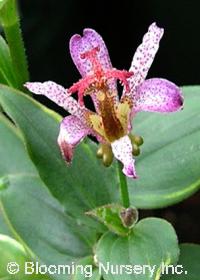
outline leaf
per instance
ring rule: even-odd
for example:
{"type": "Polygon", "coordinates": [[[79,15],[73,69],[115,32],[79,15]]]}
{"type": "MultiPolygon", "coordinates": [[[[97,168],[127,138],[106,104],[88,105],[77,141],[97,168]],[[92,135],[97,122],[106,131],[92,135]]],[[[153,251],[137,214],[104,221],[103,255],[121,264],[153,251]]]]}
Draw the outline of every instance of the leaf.
{"type": "MultiPolygon", "coordinates": [[[[10,186],[9,189],[1,194],[1,199],[4,209],[4,211],[12,226],[19,240],[28,247],[32,254],[38,257],[40,261],[48,265],[52,264],[57,265],[68,264],[87,254],[92,252],[89,247],[79,235],[77,229],[73,226],[73,222],[66,216],[55,200],[48,196],[45,190],[42,190],[38,181],[33,181],[28,179],[18,180],[15,178],[11,183],[13,187],[10,186]],[[23,208],[19,206],[23,204],[23,208]]],[[[56,277],[59,279],[68,279],[65,275],[56,277]]]]}
{"type": "Polygon", "coordinates": [[[1,207],[0,208],[0,234],[4,234],[10,236],[12,236],[12,234],[7,224],[6,223],[5,219],[4,219],[1,207]]]}
{"type": "Polygon", "coordinates": [[[86,214],[91,216],[95,218],[107,226],[109,230],[119,235],[123,236],[127,236],[130,232],[131,229],[137,221],[138,217],[138,213],[136,208],[130,208],[126,209],[123,207],[117,204],[110,204],[108,205],[102,206],[89,211],[86,214]],[[131,223],[130,224],[124,223],[124,218],[126,222],[127,220],[127,213],[129,216],[127,221],[131,223]]]}
{"type": "Polygon", "coordinates": [[[8,45],[7,44],[1,35],[0,36],[0,81],[1,83],[9,85],[15,87],[17,86],[15,79],[15,77],[12,62],[8,45]]]}
{"type": "Polygon", "coordinates": [[[9,237],[5,235],[0,234],[0,253],[1,257],[0,262],[0,279],[15,280],[22,280],[20,279],[27,280],[44,280],[53,279],[48,277],[48,275],[43,275],[34,273],[30,275],[26,275],[25,272],[25,263],[28,262],[32,261],[21,244],[12,238],[9,237]],[[20,270],[16,273],[10,273],[14,270],[18,268],[20,270]]]}
{"type": "Polygon", "coordinates": [[[199,274],[200,254],[200,245],[190,244],[181,244],[180,249],[180,257],[178,263],[177,271],[178,273],[175,271],[173,275],[172,274],[168,275],[163,275],[162,280],[179,280],[177,279],[184,280],[199,280],[199,274]],[[183,272],[180,274],[181,270],[183,272]]]}
{"type": "Polygon", "coordinates": [[[132,234],[127,237],[120,237],[109,232],[103,235],[97,244],[96,253],[97,259],[99,262],[99,269],[102,273],[105,280],[131,280],[135,279],[140,280],[154,279],[155,280],[159,279],[161,265],[165,263],[169,264],[174,263],[178,260],[179,252],[178,243],[175,231],[169,223],[164,220],[155,218],[148,218],[140,221],[134,228],[132,234]],[[151,265],[152,273],[147,268],[140,272],[136,266],[141,266],[144,265],[151,265]],[[121,275],[119,270],[117,274],[116,268],[120,269],[120,265],[131,266],[127,269],[123,268],[121,275]],[[131,274],[125,272],[130,270],[131,274]],[[135,272],[133,269],[135,265],[135,272]],[[153,273],[153,267],[155,270],[153,273]],[[112,269],[112,264],[113,266],[113,272],[112,269]]]}
{"type": "Polygon", "coordinates": [[[19,280],[24,278],[24,272],[23,274],[24,269],[24,265],[28,258],[24,249],[22,245],[15,240],[5,235],[0,234],[0,253],[1,257],[0,262],[0,279],[3,277],[9,276],[8,272],[7,271],[7,267],[8,263],[13,262],[17,262],[17,263],[21,269],[19,274],[15,274],[15,279],[19,280]]]}
{"type": "Polygon", "coordinates": [[[134,122],[134,133],[141,135],[144,139],[144,144],[142,147],[142,154],[136,159],[136,167],[139,178],[138,180],[128,180],[131,199],[131,203],[138,208],[153,208],[162,207],[176,203],[190,196],[200,188],[200,101],[200,86],[185,86],[183,90],[185,98],[185,105],[183,111],[171,114],[164,115],[153,113],[139,113],[134,122]]]}
{"type": "MultiPolygon", "coordinates": [[[[91,230],[86,232],[84,226],[81,227],[84,237],[80,237],[79,228],[71,218],[65,213],[63,208],[57,200],[53,198],[49,191],[40,178],[36,169],[30,160],[28,156],[20,136],[12,125],[2,115],[0,118],[0,152],[1,156],[0,169],[0,177],[7,178],[6,186],[0,192],[0,201],[5,219],[16,239],[27,248],[31,255],[39,257],[38,259],[47,264],[65,264],[75,260],[91,252],[90,244],[94,242],[93,238],[94,234],[91,230]]],[[[66,279],[65,275],[58,277],[58,279],[66,279]]]]}
{"type": "Polygon", "coordinates": [[[10,280],[8,279],[22,280],[20,279],[27,280],[45,280],[52,279],[47,274],[43,275],[39,273],[35,273],[27,274],[25,273],[26,269],[26,263],[33,262],[34,264],[37,260],[31,260],[29,254],[28,256],[23,246],[18,242],[14,239],[8,236],[0,234],[0,253],[1,257],[0,262],[0,279],[5,279],[10,280]],[[14,270],[18,268],[18,272],[14,273],[13,270],[14,270]]]}
{"type": "MultiPolygon", "coordinates": [[[[4,86],[0,86],[0,102],[6,112],[19,127],[23,135],[31,157],[37,168],[41,177],[51,192],[65,207],[67,213],[79,220],[92,226],[97,228],[97,223],[90,218],[85,216],[85,212],[96,207],[116,201],[117,194],[116,189],[118,184],[114,166],[108,169],[102,166],[100,162],[96,159],[96,145],[90,141],[84,142],[76,149],[73,164],[68,168],[60,154],[57,144],[57,139],[59,131],[59,124],[61,119],[59,116],[20,92],[4,86]]],[[[99,230],[104,232],[104,227],[99,225],[99,230]]]]}
{"type": "Polygon", "coordinates": [[[1,0],[0,3],[0,9],[2,9],[2,8],[8,0],[1,0]]]}
{"type": "Polygon", "coordinates": [[[88,257],[83,258],[78,261],[75,265],[76,268],[77,266],[77,270],[75,274],[73,275],[72,276],[72,280],[82,280],[86,279],[95,280],[99,280],[101,279],[101,275],[100,275],[98,270],[94,265],[93,261],[93,257],[92,256],[88,256],[88,257]]]}
{"type": "MultiPolygon", "coordinates": [[[[16,10],[17,6],[16,5],[16,1],[14,0],[0,0],[0,23],[4,29],[7,27],[13,27],[13,26],[17,20],[16,10]]],[[[16,44],[18,43],[17,41],[16,44]]]]}

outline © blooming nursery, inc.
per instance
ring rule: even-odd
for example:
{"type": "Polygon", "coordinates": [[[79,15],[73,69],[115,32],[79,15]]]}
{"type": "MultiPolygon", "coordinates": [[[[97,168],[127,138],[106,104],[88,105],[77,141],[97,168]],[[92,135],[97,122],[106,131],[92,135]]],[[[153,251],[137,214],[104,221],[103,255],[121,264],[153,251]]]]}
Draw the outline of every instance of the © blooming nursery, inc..
{"type": "Polygon", "coordinates": [[[122,70],[118,70],[112,67],[108,52],[104,42],[100,35],[95,30],[89,29],[84,29],[83,36],[77,35],[72,36],[70,43],[70,51],[73,60],[82,77],[81,79],[70,88],[66,89],[56,83],[49,81],[42,83],[36,82],[24,84],[29,90],[36,94],[43,94],[56,103],[68,111],[71,115],[64,118],[60,126],[60,132],[58,138],[58,143],[64,157],[67,162],[71,162],[75,146],[87,135],[92,135],[113,153],[116,159],[122,162],[123,166],[123,173],[129,177],[136,178],[136,173],[134,164],[133,153],[134,145],[132,144],[130,132],[132,128],[131,122],[136,113],[142,111],[146,111],[166,113],[179,110],[183,104],[183,98],[180,89],[173,83],[165,79],[157,78],[145,79],[159,46],[159,42],[163,35],[164,30],[158,27],[154,23],[149,26],[148,32],[144,35],[142,43],[136,51],[129,71],[122,70]],[[90,95],[93,101],[96,111],[95,113],[85,107],[83,99],[85,95],[90,95]],[[124,87],[122,95],[119,101],[116,83],[118,79],[124,87]],[[70,95],[76,92],[78,93],[78,102],[70,95]]]}

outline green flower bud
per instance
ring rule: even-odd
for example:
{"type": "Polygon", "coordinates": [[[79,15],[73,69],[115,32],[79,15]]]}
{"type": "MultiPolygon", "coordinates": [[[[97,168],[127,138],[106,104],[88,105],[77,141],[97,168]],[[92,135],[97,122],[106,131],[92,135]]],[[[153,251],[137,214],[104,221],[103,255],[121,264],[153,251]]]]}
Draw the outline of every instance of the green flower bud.
{"type": "Polygon", "coordinates": [[[101,144],[100,147],[98,149],[96,154],[98,158],[102,158],[103,156],[103,148],[101,144]]]}
{"type": "Polygon", "coordinates": [[[113,158],[113,153],[110,145],[106,144],[101,144],[99,147],[98,151],[97,149],[97,154],[96,154],[98,158],[102,159],[103,165],[107,167],[108,167],[112,164],[113,158]]]}
{"type": "Polygon", "coordinates": [[[135,156],[139,156],[140,152],[140,148],[135,144],[131,145],[133,146],[133,149],[132,154],[135,156]]]}
{"type": "Polygon", "coordinates": [[[136,135],[132,135],[132,137],[131,137],[134,144],[138,145],[136,146],[141,146],[144,142],[143,138],[140,136],[136,135]]]}
{"type": "Polygon", "coordinates": [[[138,220],[138,212],[136,208],[128,207],[130,208],[125,209],[120,212],[120,217],[122,222],[125,227],[131,228],[135,225],[138,220]]]}
{"type": "Polygon", "coordinates": [[[104,153],[103,156],[103,162],[104,166],[108,167],[112,164],[113,158],[113,154],[111,153],[104,153]]]}

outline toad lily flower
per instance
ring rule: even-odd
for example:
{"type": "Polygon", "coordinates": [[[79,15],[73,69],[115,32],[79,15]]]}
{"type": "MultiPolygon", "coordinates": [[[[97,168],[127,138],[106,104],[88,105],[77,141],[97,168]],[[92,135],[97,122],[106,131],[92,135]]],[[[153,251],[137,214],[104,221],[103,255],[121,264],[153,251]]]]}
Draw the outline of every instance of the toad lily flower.
{"type": "Polygon", "coordinates": [[[123,165],[123,172],[127,177],[136,178],[136,174],[133,157],[134,151],[134,147],[130,133],[132,127],[131,122],[136,113],[142,111],[146,111],[166,113],[179,110],[183,104],[183,98],[180,90],[176,85],[169,81],[164,79],[158,78],[145,79],[159,46],[159,42],[163,34],[164,30],[158,27],[153,22],[150,26],[135,54],[129,71],[113,69],[109,56],[108,51],[102,38],[95,30],[87,29],[83,30],[83,36],[77,35],[72,36],[70,43],[70,51],[73,60],[82,77],[79,81],[67,89],[53,82],[49,81],[42,83],[36,82],[32,83],[28,82],[25,85],[32,93],[44,95],[68,111],[71,115],[64,118],[60,126],[60,132],[58,138],[58,142],[63,156],[68,163],[72,161],[73,151],[76,145],[87,135],[93,135],[102,144],[103,150],[110,150],[117,160],[121,161],[123,165]],[[85,95],[90,95],[94,104],[96,112],[91,111],[85,107],[83,99],[85,95]],[[118,96],[116,83],[118,79],[124,87],[120,101],[118,96]],[[76,92],[78,93],[78,103],[71,95],[76,92]]]}

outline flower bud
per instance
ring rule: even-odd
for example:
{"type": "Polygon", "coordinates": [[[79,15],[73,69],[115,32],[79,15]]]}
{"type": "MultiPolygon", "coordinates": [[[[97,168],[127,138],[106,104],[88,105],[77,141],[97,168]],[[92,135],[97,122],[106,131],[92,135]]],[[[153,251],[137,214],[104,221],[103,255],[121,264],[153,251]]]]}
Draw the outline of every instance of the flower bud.
{"type": "Polygon", "coordinates": [[[113,158],[113,153],[110,145],[106,144],[101,144],[98,150],[97,149],[97,154],[96,154],[98,158],[102,159],[103,165],[107,167],[108,167],[112,164],[113,158]]]}
{"type": "Polygon", "coordinates": [[[132,145],[133,149],[132,153],[134,156],[138,156],[140,153],[140,148],[135,144],[132,145]]]}
{"type": "Polygon", "coordinates": [[[136,208],[128,207],[130,208],[125,209],[120,212],[120,217],[122,222],[125,227],[131,228],[135,225],[138,220],[138,212],[136,208]]]}
{"type": "Polygon", "coordinates": [[[133,141],[137,146],[141,146],[144,142],[144,141],[142,137],[137,135],[133,135],[132,137],[133,141]]]}
{"type": "Polygon", "coordinates": [[[98,158],[102,158],[103,156],[103,148],[101,144],[100,147],[98,149],[96,154],[98,158]]]}
{"type": "Polygon", "coordinates": [[[113,158],[113,154],[111,153],[104,153],[103,156],[103,162],[104,166],[108,167],[112,164],[113,158]]]}

